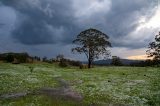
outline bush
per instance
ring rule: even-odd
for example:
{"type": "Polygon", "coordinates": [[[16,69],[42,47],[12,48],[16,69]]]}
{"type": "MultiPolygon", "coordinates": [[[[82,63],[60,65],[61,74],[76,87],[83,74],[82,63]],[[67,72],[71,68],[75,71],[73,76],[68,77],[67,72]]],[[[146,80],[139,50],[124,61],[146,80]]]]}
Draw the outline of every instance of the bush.
{"type": "Polygon", "coordinates": [[[5,59],[7,62],[13,62],[14,60],[14,56],[12,55],[7,55],[5,59]]]}
{"type": "Polygon", "coordinates": [[[80,66],[81,64],[81,62],[72,60],[68,60],[68,64],[74,66],[80,66]]]}
{"type": "Polygon", "coordinates": [[[122,66],[122,63],[119,57],[115,56],[112,56],[112,60],[111,65],[118,66],[122,66]]]}
{"type": "Polygon", "coordinates": [[[3,53],[5,54],[0,54],[0,58],[3,62],[4,61],[11,63],[26,63],[29,58],[32,58],[26,53],[3,53]]]}
{"type": "Polygon", "coordinates": [[[56,58],[56,59],[52,61],[59,62],[59,66],[63,67],[67,67],[69,65],[74,66],[78,66],[78,68],[81,64],[81,62],[73,60],[71,60],[63,57],[65,56],[61,54],[59,54],[56,58]]]}
{"type": "Polygon", "coordinates": [[[61,59],[59,63],[59,66],[62,67],[67,67],[68,65],[66,61],[64,60],[66,59],[61,59]]]}
{"type": "Polygon", "coordinates": [[[80,67],[80,69],[87,69],[88,67],[88,65],[86,64],[81,64],[80,67]]]}

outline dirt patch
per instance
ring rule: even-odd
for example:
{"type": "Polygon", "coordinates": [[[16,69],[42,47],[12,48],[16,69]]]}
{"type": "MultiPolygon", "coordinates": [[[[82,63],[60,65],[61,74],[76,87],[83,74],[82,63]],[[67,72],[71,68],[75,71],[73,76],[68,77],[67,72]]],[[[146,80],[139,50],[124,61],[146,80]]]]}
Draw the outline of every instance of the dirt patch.
{"type": "Polygon", "coordinates": [[[5,94],[0,96],[0,99],[13,99],[23,97],[29,95],[45,95],[49,96],[53,98],[63,98],[69,100],[78,101],[82,101],[83,98],[82,95],[75,91],[70,87],[68,82],[63,79],[59,78],[57,78],[55,79],[59,82],[59,86],[61,87],[55,88],[42,88],[38,90],[31,92],[22,92],[9,94],[5,94]]]}
{"type": "Polygon", "coordinates": [[[30,93],[24,92],[20,92],[22,93],[18,93],[6,94],[0,96],[0,99],[12,99],[16,98],[23,97],[29,94],[30,93]]]}
{"type": "Polygon", "coordinates": [[[57,88],[43,88],[39,90],[40,95],[41,94],[44,94],[50,96],[54,98],[54,97],[57,98],[58,97],[71,100],[78,101],[82,101],[83,98],[82,95],[75,91],[71,88],[69,83],[63,79],[62,79],[58,77],[59,78],[54,78],[59,82],[59,86],[61,87],[57,88]]]}
{"type": "Polygon", "coordinates": [[[83,97],[77,92],[74,91],[70,88],[44,88],[39,91],[40,94],[44,94],[51,97],[56,98],[61,98],[69,100],[80,101],[82,101],[83,97]]]}
{"type": "Polygon", "coordinates": [[[66,81],[65,80],[60,78],[61,77],[58,77],[54,79],[59,83],[60,88],[61,87],[68,88],[70,87],[70,84],[66,81]]]}

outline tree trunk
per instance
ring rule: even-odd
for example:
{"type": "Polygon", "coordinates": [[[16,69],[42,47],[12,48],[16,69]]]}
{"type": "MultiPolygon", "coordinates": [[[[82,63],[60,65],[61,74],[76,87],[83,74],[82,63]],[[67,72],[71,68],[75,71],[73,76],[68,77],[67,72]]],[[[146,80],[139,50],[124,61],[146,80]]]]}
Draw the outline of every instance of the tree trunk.
{"type": "Polygon", "coordinates": [[[91,68],[91,60],[89,58],[88,63],[88,68],[91,68]]]}
{"type": "Polygon", "coordinates": [[[91,57],[91,49],[89,47],[89,51],[88,60],[88,68],[91,68],[91,62],[92,64],[91,57]]]}

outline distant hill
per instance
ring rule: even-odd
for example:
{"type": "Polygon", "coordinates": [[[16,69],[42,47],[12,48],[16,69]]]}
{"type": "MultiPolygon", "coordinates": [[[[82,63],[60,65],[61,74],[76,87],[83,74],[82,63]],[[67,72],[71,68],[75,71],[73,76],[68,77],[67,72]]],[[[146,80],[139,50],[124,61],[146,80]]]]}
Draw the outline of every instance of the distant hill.
{"type": "MultiPolygon", "coordinates": [[[[110,65],[112,61],[112,59],[109,59],[105,60],[100,60],[94,61],[94,64],[97,65],[110,65]]],[[[138,63],[144,60],[134,60],[124,59],[120,59],[121,62],[125,65],[129,65],[133,63],[138,63]]],[[[87,62],[83,62],[81,63],[87,64],[87,62]]]]}

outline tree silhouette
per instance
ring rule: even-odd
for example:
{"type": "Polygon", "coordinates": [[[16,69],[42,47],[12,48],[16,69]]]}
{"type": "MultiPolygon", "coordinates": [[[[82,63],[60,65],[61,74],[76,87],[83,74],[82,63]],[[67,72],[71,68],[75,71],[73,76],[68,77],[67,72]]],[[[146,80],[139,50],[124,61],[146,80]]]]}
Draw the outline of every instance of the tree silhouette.
{"type": "Polygon", "coordinates": [[[123,65],[119,57],[115,56],[112,56],[112,60],[111,65],[118,66],[122,66],[123,65]]]}
{"type": "Polygon", "coordinates": [[[110,38],[105,34],[100,31],[91,28],[81,32],[73,42],[75,44],[79,46],[77,47],[72,49],[72,52],[84,53],[86,55],[88,62],[88,68],[91,68],[91,65],[94,60],[94,59],[98,59],[101,56],[109,56],[110,53],[109,50],[106,49],[109,47],[111,47],[111,44],[108,39],[110,38]]]}
{"type": "Polygon", "coordinates": [[[147,55],[149,56],[147,57],[153,57],[154,60],[158,60],[159,62],[160,58],[160,31],[159,34],[155,36],[155,41],[150,43],[149,44],[149,48],[148,46],[149,50],[146,51],[147,55]]]}

